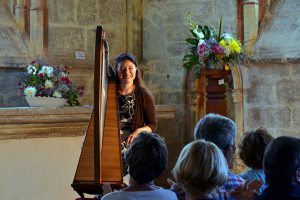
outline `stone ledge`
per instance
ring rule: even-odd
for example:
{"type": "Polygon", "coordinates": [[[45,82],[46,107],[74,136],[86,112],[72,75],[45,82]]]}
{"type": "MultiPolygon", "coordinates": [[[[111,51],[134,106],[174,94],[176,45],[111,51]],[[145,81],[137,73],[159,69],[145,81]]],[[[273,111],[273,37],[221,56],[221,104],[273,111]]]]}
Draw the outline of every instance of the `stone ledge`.
{"type": "Polygon", "coordinates": [[[255,59],[249,59],[249,62],[252,64],[278,64],[295,63],[300,63],[300,58],[259,58],[255,59]]]}
{"type": "MultiPolygon", "coordinates": [[[[83,136],[88,126],[88,125],[93,107],[91,106],[83,106],[81,107],[63,107],[57,108],[35,107],[24,107],[4,108],[0,108],[0,140],[9,139],[23,139],[28,138],[51,137],[83,136]]],[[[158,119],[175,119],[176,106],[174,105],[157,105],[156,110],[158,119]]]]}

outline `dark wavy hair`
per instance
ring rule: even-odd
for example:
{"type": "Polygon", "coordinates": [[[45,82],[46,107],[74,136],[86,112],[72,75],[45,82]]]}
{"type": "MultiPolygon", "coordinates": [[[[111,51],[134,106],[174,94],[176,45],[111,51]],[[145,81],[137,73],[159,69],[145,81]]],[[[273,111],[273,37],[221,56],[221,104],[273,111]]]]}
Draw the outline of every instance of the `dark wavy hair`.
{"type": "Polygon", "coordinates": [[[242,160],[244,164],[251,168],[258,169],[262,169],[264,152],[267,147],[268,144],[274,139],[267,129],[261,127],[257,129],[247,132],[244,133],[244,136],[239,145],[239,155],[242,160]]]}
{"type": "Polygon", "coordinates": [[[145,132],[141,132],[133,141],[130,146],[128,150],[125,154],[125,159],[129,167],[129,175],[139,184],[147,183],[159,177],[165,170],[167,166],[168,157],[168,153],[166,144],[164,140],[158,135],[154,133],[145,132]]]}

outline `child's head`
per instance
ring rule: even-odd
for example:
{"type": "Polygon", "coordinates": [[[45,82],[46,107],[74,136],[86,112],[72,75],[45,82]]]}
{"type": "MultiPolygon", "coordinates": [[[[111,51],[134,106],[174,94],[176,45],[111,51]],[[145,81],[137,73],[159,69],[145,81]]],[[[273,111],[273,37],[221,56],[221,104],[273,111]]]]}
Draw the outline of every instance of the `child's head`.
{"type": "Polygon", "coordinates": [[[129,167],[129,175],[139,184],[147,183],[159,177],[163,173],[167,166],[168,154],[167,147],[165,141],[158,135],[154,133],[141,132],[138,136],[134,139],[125,155],[126,161],[129,167]]]}
{"type": "Polygon", "coordinates": [[[264,128],[258,128],[258,129],[247,132],[244,133],[244,137],[240,143],[239,146],[239,155],[243,162],[249,167],[253,169],[262,169],[264,152],[268,144],[274,139],[270,133],[264,128]]]}

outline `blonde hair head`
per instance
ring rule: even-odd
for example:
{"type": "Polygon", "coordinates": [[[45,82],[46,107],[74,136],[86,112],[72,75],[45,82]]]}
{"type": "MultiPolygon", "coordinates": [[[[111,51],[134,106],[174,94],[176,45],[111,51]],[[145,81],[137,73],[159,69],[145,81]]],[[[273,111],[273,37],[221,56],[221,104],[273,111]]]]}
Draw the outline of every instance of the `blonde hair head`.
{"type": "Polygon", "coordinates": [[[214,144],[210,142],[202,140],[197,140],[186,145],[181,152],[173,170],[173,174],[177,182],[183,186],[188,194],[191,195],[196,196],[200,194],[209,194],[215,191],[216,188],[225,184],[228,174],[228,168],[226,160],[221,150],[214,144]]]}

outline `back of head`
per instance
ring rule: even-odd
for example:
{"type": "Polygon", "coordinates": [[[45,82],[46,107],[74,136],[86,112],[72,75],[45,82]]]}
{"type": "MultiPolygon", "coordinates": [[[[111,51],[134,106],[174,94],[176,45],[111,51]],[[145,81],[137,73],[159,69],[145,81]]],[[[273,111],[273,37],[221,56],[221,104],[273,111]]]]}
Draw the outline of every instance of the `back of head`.
{"type": "Polygon", "coordinates": [[[223,150],[227,148],[229,146],[234,144],[237,131],[237,127],[235,123],[235,122],[228,118],[217,114],[207,114],[207,115],[200,119],[198,123],[196,125],[194,131],[194,136],[195,140],[202,139],[213,142],[215,144],[221,149],[223,150]]]}
{"type": "Polygon", "coordinates": [[[197,140],[186,145],[181,152],[173,170],[174,177],[178,183],[182,184],[185,189],[189,195],[196,196],[202,194],[209,194],[213,192],[217,187],[222,185],[226,182],[228,171],[227,163],[221,150],[215,145],[213,143],[202,140],[197,140]]]}
{"type": "Polygon", "coordinates": [[[239,155],[242,160],[248,167],[256,169],[262,169],[264,152],[270,142],[274,139],[267,129],[263,128],[258,128],[258,129],[247,132],[244,133],[244,136],[242,140],[239,145],[240,151],[239,150],[239,155]]]}
{"type": "Polygon", "coordinates": [[[270,143],[265,152],[264,156],[263,165],[267,183],[270,185],[284,185],[292,183],[295,176],[296,172],[300,167],[300,139],[292,137],[287,136],[283,136],[275,139],[270,143]]]}
{"type": "Polygon", "coordinates": [[[168,154],[166,144],[162,138],[158,135],[154,133],[141,132],[134,140],[131,144],[128,150],[125,155],[126,161],[129,167],[129,173],[132,178],[139,184],[147,183],[155,179],[161,175],[166,168],[167,164],[168,154]]]}

